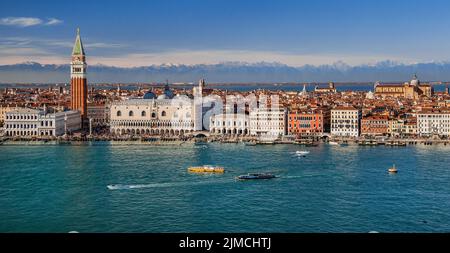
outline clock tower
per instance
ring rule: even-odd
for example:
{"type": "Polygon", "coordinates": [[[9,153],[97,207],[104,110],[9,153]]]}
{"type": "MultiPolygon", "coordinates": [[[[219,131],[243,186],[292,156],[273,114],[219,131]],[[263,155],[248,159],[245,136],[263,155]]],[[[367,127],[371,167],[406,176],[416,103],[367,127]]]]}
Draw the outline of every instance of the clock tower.
{"type": "Polygon", "coordinates": [[[78,27],[75,43],[72,51],[71,72],[71,109],[80,111],[81,116],[84,123],[85,123],[87,116],[87,87],[86,70],[87,66],[86,61],[85,54],[83,46],[80,35],[80,31],[78,27]]]}

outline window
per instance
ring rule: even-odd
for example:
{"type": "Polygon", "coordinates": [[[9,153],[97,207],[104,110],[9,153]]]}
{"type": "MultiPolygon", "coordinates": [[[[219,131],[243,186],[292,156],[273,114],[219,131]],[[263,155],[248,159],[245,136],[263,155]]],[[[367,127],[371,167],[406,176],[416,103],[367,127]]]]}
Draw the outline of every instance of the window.
{"type": "Polygon", "coordinates": [[[151,115],[152,118],[155,118],[156,116],[157,115],[153,112],[151,115]]]}
{"type": "Polygon", "coordinates": [[[144,111],[142,111],[141,114],[142,117],[145,117],[146,116],[146,112],[144,111]]]}
{"type": "Polygon", "coordinates": [[[129,115],[130,117],[134,116],[134,115],[133,111],[129,111],[129,115]]]}
{"type": "Polygon", "coordinates": [[[162,111],[161,116],[164,116],[162,117],[166,116],[166,112],[164,111],[162,111]]]}
{"type": "Polygon", "coordinates": [[[117,111],[117,117],[120,117],[121,115],[121,111],[119,111],[121,110],[117,111]]]}

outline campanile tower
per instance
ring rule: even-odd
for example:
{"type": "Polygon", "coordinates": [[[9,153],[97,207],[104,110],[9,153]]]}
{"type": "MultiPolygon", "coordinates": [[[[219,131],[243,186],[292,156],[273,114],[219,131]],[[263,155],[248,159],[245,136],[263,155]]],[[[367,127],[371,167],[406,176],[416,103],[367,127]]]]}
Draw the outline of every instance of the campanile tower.
{"type": "Polygon", "coordinates": [[[83,121],[85,121],[87,114],[87,87],[86,70],[87,66],[86,61],[85,54],[83,46],[80,35],[80,31],[78,27],[75,43],[72,51],[71,72],[71,109],[80,111],[81,115],[83,121]]]}

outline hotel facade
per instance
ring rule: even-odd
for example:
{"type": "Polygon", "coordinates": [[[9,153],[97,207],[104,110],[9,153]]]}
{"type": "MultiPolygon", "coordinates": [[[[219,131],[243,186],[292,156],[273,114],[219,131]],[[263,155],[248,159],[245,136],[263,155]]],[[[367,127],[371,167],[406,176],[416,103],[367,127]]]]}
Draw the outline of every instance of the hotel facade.
{"type": "Polygon", "coordinates": [[[254,136],[265,136],[280,137],[287,134],[287,111],[283,108],[276,107],[272,108],[264,108],[256,108],[250,112],[250,134],[254,136]]]}
{"type": "Polygon", "coordinates": [[[428,137],[432,135],[450,136],[450,112],[430,112],[421,112],[417,114],[417,131],[420,136],[428,137]]]}
{"type": "Polygon", "coordinates": [[[295,110],[297,111],[290,111],[288,114],[288,135],[319,135],[323,134],[324,130],[324,117],[322,111],[301,111],[295,110]]]}
{"type": "Polygon", "coordinates": [[[358,137],[360,133],[361,112],[360,110],[350,106],[340,106],[331,110],[331,136],[354,137],[358,137]]]}
{"type": "Polygon", "coordinates": [[[361,135],[386,135],[388,134],[389,124],[389,117],[386,115],[373,115],[371,116],[363,117],[361,121],[361,135]]]}

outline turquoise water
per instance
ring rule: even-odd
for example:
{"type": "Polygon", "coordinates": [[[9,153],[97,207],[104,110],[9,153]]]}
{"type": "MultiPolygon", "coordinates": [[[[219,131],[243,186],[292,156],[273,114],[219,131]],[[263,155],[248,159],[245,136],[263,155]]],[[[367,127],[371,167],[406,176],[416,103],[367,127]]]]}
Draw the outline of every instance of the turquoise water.
{"type": "Polygon", "coordinates": [[[75,146],[68,145],[0,146],[0,232],[66,232],[74,230],[81,232],[366,232],[375,230],[381,232],[450,232],[450,147],[439,146],[391,147],[328,146],[302,147],[293,145],[245,146],[241,144],[209,144],[205,146],[178,146],[112,145],[107,142],[87,145],[75,146]],[[204,164],[223,165],[228,171],[222,175],[191,175],[186,172],[187,166],[204,164]],[[273,172],[281,177],[273,180],[240,182],[233,180],[235,176],[250,172],[273,172]],[[108,190],[109,184],[120,184],[138,187],[133,189],[108,190]],[[400,172],[395,175],[388,174],[387,169],[394,161],[400,172]],[[298,149],[311,151],[306,157],[298,157],[294,154],[298,149]]]}

